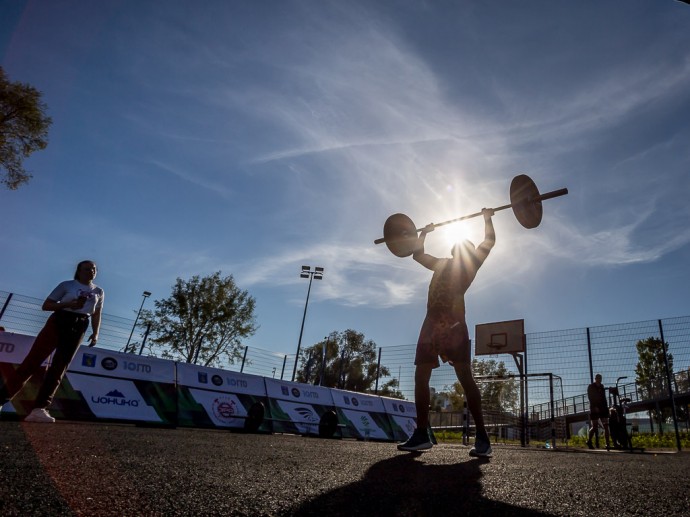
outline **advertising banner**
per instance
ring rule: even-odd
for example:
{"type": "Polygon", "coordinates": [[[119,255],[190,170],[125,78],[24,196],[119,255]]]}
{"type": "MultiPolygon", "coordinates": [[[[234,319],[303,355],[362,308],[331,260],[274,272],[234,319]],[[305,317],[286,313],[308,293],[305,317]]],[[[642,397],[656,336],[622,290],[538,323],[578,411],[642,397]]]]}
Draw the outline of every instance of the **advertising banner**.
{"type": "Polygon", "coordinates": [[[0,331],[0,363],[13,364],[21,364],[21,363],[28,353],[35,339],[35,336],[26,335],[0,331]]]}
{"type": "Polygon", "coordinates": [[[303,434],[307,435],[311,434],[320,435],[324,427],[323,423],[329,420],[329,415],[334,412],[334,404],[330,388],[265,378],[273,432],[282,433],[303,434]]]}
{"type": "Polygon", "coordinates": [[[393,398],[381,397],[385,410],[389,417],[392,426],[394,441],[406,441],[413,433],[416,427],[416,409],[413,402],[393,398]]]}
{"type": "MultiPolygon", "coordinates": [[[[174,425],[176,421],[175,363],[171,361],[120,353],[95,347],[81,346],[72,361],[56,393],[49,410],[53,417],[76,420],[110,419],[174,425]]],[[[20,363],[29,351],[35,337],[3,332],[0,336],[0,373],[14,367],[13,363],[20,363]]],[[[14,411],[21,416],[27,414],[33,406],[33,400],[44,375],[40,371],[11,402],[3,406],[3,413],[14,411]]]]}
{"type": "Polygon", "coordinates": [[[120,420],[171,425],[176,425],[177,407],[175,384],[175,362],[168,360],[122,353],[93,347],[81,346],[70,365],[51,407],[51,412],[54,416],[80,420],[87,419],[101,419],[120,420]]]}
{"type": "MultiPolygon", "coordinates": [[[[164,422],[154,407],[147,402],[138,387],[132,380],[100,377],[68,372],[67,379],[73,391],[80,394],[91,412],[96,419],[109,419],[159,423],[164,422]]],[[[68,393],[64,393],[56,402],[66,418],[82,419],[86,416],[83,412],[77,413],[78,408],[70,404],[66,404],[68,393]]],[[[54,410],[50,413],[56,415],[54,410]]]]}
{"type": "MultiPolygon", "coordinates": [[[[178,393],[178,425],[196,427],[244,428],[253,407],[264,406],[264,416],[267,416],[268,401],[266,395],[266,387],[263,377],[183,363],[179,363],[177,367],[178,393]]],[[[255,431],[270,431],[270,422],[264,421],[255,431]]]]}
{"type": "Polygon", "coordinates": [[[381,440],[390,441],[394,439],[392,428],[382,400],[379,396],[334,389],[331,392],[338,416],[338,420],[344,424],[342,431],[344,437],[368,440],[381,440]]]}
{"type": "Polygon", "coordinates": [[[174,384],[175,380],[175,363],[169,360],[116,352],[96,347],[81,346],[68,368],[68,372],[73,372],[86,374],[163,383],[174,384]]]}

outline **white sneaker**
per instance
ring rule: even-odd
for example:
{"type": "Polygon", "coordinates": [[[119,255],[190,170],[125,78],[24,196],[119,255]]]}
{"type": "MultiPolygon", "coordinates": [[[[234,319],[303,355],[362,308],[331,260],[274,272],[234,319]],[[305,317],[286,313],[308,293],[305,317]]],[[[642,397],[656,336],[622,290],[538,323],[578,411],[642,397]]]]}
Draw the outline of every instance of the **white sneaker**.
{"type": "Polygon", "coordinates": [[[55,419],[50,415],[46,409],[42,408],[35,408],[30,414],[26,416],[24,420],[25,422],[46,423],[54,423],[55,419]]]}

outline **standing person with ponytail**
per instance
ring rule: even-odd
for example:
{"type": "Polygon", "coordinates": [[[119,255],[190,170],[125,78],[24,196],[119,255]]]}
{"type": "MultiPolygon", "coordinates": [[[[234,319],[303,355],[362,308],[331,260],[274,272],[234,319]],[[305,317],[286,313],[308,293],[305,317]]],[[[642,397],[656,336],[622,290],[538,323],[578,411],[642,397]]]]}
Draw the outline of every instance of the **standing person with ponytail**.
{"type": "Polygon", "coordinates": [[[0,389],[0,407],[17,394],[31,377],[42,370],[42,363],[53,351],[54,354],[34,402],[34,408],[24,421],[31,422],[51,423],[55,421],[47,410],[68,367],[80,346],[91,319],[92,333],[88,339],[90,347],[97,343],[100,326],[104,295],[104,290],[93,283],[97,273],[97,266],[93,261],[87,260],[78,264],[73,280],[61,282],[48,296],[42,306],[42,310],[52,312],[44,326],[37,336],[31,349],[18,369],[9,375],[0,389]]]}

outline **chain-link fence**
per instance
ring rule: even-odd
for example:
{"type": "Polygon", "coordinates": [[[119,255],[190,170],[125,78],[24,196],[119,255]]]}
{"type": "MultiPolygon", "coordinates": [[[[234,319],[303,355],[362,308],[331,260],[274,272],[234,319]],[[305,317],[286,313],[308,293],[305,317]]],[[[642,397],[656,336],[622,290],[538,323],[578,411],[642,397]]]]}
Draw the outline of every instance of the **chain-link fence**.
{"type": "MultiPolygon", "coordinates": [[[[40,309],[44,300],[25,296],[19,294],[0,291],[0,325],[8,331],[29,335],[36,335],[41,329],[50,314],[40,309]]],[[[134,320],[105,314],[102,315],[98,346],[117,351],[123,351],[133,328],[134,320]]],[[[135,333],[132,337],[133,343],[139,344],[144,336],[135,333]]],[[[137,345],[136,350],[140,350],[137,345]]]]}

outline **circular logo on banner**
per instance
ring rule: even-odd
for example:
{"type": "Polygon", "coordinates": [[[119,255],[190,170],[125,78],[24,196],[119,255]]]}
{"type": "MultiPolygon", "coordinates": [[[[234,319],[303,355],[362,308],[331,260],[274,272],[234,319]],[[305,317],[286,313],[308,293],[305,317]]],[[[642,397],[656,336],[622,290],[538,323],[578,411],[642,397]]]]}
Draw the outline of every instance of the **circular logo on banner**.
{"type": "Polygon", "coordinates": [[[358,407],[359,403],[357,399],[353,397],[352,398],[352,405],[356,407],[357,405],[358,407]]]}
{"type": "Polygon", "coordinates": [[[118,365],[118,364],[117,360],[111,357],[105,357],[101,362],[101,366],[105,369],[111,371],[116,369],[118,365]]]}
{"type": "Polygon", "coordinates": [[[223,384],[223,380],[221,376],[217,375],[213,375],[211,379],[212,383],[217,386],[221,386],[223,384]]]}
{"type": "Polygon", "coordinates": [[[218,420],[222,421],[227,422],[233,419],[237,413],[235,401],[229,398],[223,397],[218,398],[214,399],[212,408],[214,414],[218,420]]]}
{"type": "Polygon", "coordinates": [[[296,398],[299,398],[301,394],[299,389],[297,388],[292,388],[291,393],[292,391],[292,395],[296,398]]]}

